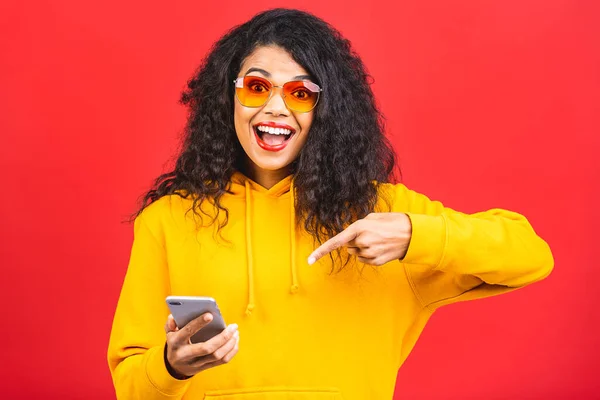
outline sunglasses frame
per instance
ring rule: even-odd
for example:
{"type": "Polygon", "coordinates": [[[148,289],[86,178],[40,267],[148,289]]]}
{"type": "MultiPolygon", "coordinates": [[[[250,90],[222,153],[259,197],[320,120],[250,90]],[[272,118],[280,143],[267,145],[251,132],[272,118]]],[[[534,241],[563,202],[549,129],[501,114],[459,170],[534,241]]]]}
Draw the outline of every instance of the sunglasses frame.
{"type": "Polygon", "coordinates": [[[320,97],[320,93],[323,92],[323,88],[322,88],[315,83],[311,81],[307,80],[295,80],[286,82],[282,85],[275,85],[268,79],[261,76],[246,75],[246,76],[239,77],[233,80],[235,96],[238,101],[242,106],[250,108],[258,108],[262,107],[269,102],[274,92],[273,88],[280,88],[282,98],[287,108],[293,111],[301,113],[306,113],[311,111],[315,108],[319,101],[320,97]],[[243,87],[243,80],[248,77],[252,77],[262,79],[266,81],[271,85],[271,89],[269,91],[269,95],[261,105],[253,106],[247,106],[242,103],[237,94],[238,82],[241,81],[242,83],[242,89],[243,87]],[[287,103],[285,94],[283,91],[283,87],[287,84],[294,82],[301,82],[306,85],[308,89],[314,93],[317,93],[317,99],[312,107],[308,110],[304,111],[300,111],[293,108],[287,103]]]}

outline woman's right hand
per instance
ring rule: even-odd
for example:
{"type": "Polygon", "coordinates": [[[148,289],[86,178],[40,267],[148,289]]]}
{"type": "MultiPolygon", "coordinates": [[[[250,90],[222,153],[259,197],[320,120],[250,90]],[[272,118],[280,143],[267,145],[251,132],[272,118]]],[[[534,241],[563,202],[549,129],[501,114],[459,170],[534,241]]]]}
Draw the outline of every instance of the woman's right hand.
{"type": "Polygon", "coordinates": [[[180,379],[192,376],[203,370],[221,365],[229,362],[238,352],[239,338],[238,328],[236,324],[231,324],[222,332],[205,342],[191,344],[190,339],[193,335],[213,320],[212,314],[206,313],[186,324],[182,329],[178,329],[172,315],[169,315],[165,328],[167,335],[167,347],[166,360],[171,370],[181,376],[174,376],[180,379]]]}

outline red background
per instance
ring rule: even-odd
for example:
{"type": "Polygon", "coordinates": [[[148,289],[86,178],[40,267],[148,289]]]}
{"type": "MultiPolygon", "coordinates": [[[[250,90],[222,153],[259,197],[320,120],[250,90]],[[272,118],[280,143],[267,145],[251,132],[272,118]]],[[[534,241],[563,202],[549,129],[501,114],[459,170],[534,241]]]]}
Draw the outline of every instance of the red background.
{"type": "MultiPolygon", "coordinates": [[[[600,394],[597,287],[600,271],[596,256],[600,217],[597,205],[599,198],[600,10],[596,1],[553,0],[356,2],[310,0],[301,5],[339,28],[353,43],[375,79],[373,88],[386,116],[407,185],[466,213],[498,206],[524,213],[553,249],[557,268],[546,281],[505,296],[451,306],[436,313],[398,376],[397,397],[415,399],[591,398],[600,394]]],[[[103,1],[3,2],[0,6],[0,164],[2,171],[0,258],[2,308],[0,398],[54,398],[114,398],[105,355],[113,314],[129,255],[133,227],[119,222],[135,209],[135,201],[174,156],[185,113],[177,103],[180,91],[214,40],[235,24],[270,6],[300,6],[294,2],[137,2],[103,1]]]]}

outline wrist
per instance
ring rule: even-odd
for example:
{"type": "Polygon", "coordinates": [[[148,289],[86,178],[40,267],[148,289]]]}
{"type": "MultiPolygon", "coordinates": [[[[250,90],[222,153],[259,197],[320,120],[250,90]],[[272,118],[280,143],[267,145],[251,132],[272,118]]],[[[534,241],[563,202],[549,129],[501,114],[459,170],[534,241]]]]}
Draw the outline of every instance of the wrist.
{"type": "Polygon", "coordinates": [[[399,260],[402,261],[405,257],[408,252],[408,249],[410,245],[412,237],[412,221],[410,217],[407,213],[402,213],[403,217],[402,238],[401,237],[402,243],[402,251],[399,260]]]}
{"type": "Polygon", "coordinates": [[[169,362],[167,357],[168,347],[167,343],[165,343],[164,350],[164,363],[167,370],[170,375],[174,378],[178,380],[186,380],[190,378],[191,378],[191,376],[187,376],[179,373],[175,370],[169,362]]]}

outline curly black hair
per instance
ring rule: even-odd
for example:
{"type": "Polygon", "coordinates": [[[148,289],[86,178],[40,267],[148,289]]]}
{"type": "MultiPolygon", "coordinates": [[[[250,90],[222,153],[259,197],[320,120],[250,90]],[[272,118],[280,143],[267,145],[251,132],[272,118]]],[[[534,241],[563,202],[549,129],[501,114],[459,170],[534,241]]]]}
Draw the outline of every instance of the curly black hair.
{"type": "MultiPolygon", "coordinates": [[[[259,46],[274,45],[286,50],[296,62],[304,68],[324,90],[315,111],[314,118],[305,146],[291,166],[294,179],[297,221],[303,221],[305,228],[319,243],[340,232],[350,223],[365,216],[375,209],[378,185],[396,179],[396,156],[384,133],[384,119],[377,107],[370,86],[370,79],[361,60],[352,48],[350,42],[326,22],[307,12],[291,9],[273,9],[258,14],[247,22],[232,29],[216,42],[181,96],[181,102],[189,108],[189,114],[182,149],[173,171],[161,175],[143,198],[141,206],[134,217],[140,214],[148,205],[164,196],[174,194],[187,198],[193,196],[192,211],[202,219],[200,206],[205,199],[226,215],[219,228],[227,224],[228,210],[220,204],[220,198],[227,191],[231,176],[237,170],[243,169],[244,152],[237,138],[234,126],[234,80],[238,75],[243,61],[259,46]]],[[[211,224],[218,218],[213,215],[211,224]]]]}

